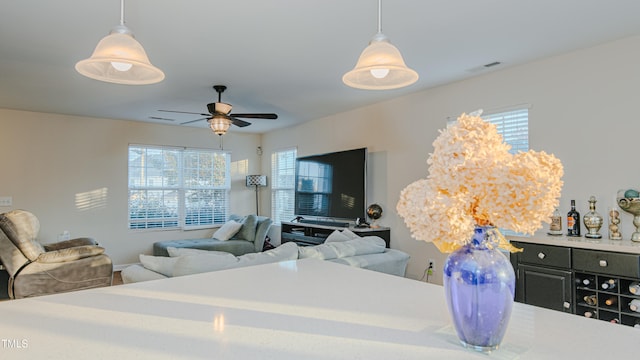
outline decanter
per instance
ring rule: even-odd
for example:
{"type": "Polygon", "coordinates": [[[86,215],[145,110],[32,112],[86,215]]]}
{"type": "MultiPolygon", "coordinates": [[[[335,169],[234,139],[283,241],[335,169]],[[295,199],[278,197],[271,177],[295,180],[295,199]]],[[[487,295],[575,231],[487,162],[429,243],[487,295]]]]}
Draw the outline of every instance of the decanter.
{"type": "Polygon", "coordinates": [[[583,220],[584,224],[587,229],[587,233],[585,235],[586,238],[600,239],[603,236],[598,232],[603,224],[603,217],[596,212],[595,207],[596,200],[594,196],[591,196],[589,200],[589,212],[583,216],[583,220]]]}

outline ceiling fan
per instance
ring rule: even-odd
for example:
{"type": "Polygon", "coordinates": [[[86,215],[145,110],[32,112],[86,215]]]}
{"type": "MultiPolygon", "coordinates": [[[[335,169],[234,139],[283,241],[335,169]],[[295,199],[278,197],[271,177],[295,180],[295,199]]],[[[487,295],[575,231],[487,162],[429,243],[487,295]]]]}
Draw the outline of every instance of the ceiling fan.
{"type": "MultiPolygon", "coordinates": [[[[198,121],[207,120],[212,130],[219,135],[224,135],[232,124],[239,127],[245,127],[251,125],[251,123],[238,118],[267,119],[271,119],[273,120],[278,118],[277,114],[273,113],[243,113],[241,114],[231,113],[232,105],[221,102],[221,94],[228,88],[224,85],[214,85],[213,87],[218,94],[218,102],[211,103],[207,104],[207,108],[210,114],[190,112],[169,110],[159,110],[157,111],[165,112],[189,114],[200,115],[205,117],[180,123],[185,124],[193,123],[198,121]]],[[[156,118],[158,119],[167,120],[163,118],[156,118]]]]}

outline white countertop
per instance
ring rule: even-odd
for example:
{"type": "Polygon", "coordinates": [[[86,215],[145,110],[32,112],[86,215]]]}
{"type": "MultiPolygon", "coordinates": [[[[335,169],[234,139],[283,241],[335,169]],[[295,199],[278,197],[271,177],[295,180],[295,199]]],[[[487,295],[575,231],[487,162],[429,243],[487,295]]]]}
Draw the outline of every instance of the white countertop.
{"type": "MultiPolygon", "coordinates": [[[[385,359],[487,359],[486,355],[465,349],[459,344],[446,309],[442,287],[413,280],[313,259],[305,259],[125,285],[26,299],[0,302],[0,358],[107,359],[184,359],[385,359]]],[[[496,359],[621,358],[630,354],[640,335],[639,329],[516,303],[502,347],[488,357],[496,359]]]]}
{"type": "Polygon", "coordinates": [[[591,239],[583,237],[553,236],[544,234],[542,235],[537,234],[531,237],[506,236],[507,240],[546,245],[551,245],[578,248],[617,252],[636,254],[640,254],[640,242],[633,242],[627,239],[619,240],[611,240],[603,236],[601,239],[591,239]]]}

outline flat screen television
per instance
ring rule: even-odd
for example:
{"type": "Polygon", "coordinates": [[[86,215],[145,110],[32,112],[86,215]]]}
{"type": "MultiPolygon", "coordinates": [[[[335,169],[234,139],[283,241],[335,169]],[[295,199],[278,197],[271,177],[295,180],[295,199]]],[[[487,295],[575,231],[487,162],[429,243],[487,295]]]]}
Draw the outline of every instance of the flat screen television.
{"type": "Polygon", "coordinates": [[[296,158],[295,214],[298,216],[332,220],[354,220],[358,218],[364,218],[365,212],[366,196],[367,148],[355,149],[296,158]]]}

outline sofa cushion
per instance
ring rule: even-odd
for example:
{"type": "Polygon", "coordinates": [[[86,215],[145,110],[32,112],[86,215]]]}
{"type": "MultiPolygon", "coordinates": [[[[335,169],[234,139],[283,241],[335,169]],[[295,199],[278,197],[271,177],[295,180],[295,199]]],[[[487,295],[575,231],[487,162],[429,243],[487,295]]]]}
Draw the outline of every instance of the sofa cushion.
{"type": "Polygon", "coordinates": [[[95,245],[86,245],[82,246],[79,246],[50,251],[41,254],[37,259],[37,261],[45,263],[57,263],[64,262],[73,261],[87,257],[99,255],[104,253],[105,249],[99,246],[95,245]]]}
{"type": "Polygon", "coordinates": [[[369,236],[341,242],[324,243],[316,246],[299,248],[299,258],[314,258],[326,260],[360,255],[380,253],[384,252],[386,244],[382,238],[375,236],[369,236]]]}
{"type": "Polygon", "coordinates": [[[344,229],[343,231],[342,229],[342,234],[349,238],[350,239],[357,239],[361,237],[350,230],[348,229],[344,229]]]}
{"type": "Polygon", "coordinates": [[[193,255],[198,254],[209,253],[212,251],[210,250],[197,249],[189,248],[183,248],[169,247],[168,246],[167,251],[170,257],[176,257],[184,255],[193,255]]]}
{"type": "Polygon", "coordinates": [[[213,234],[213,238],[218,240],[225,241],[230,239],[242,228],[242,224],[237,222],[233,220],[229,220],[224,224],[213,234]]]}
{"type": "Polygon", "coordinates": [[[222,252],[211,251],[204,253],[192,254],[184,255],[177,257],[173,271],[173,276],[179,276],[220,270],[262,264],[291,260],[296,260],[298,257],[298,247],[294,242],[289,242],[271,250],[260,253],[250,253],[237,257],[231,254],[222,252]]]}
{"type": "Polygon", "coordinates": [[[298,247],[296,243],[292,242],[288,242],[273,249],[264,252],[254,253],[249,253],[238,257],[238,267],[263,264],[283,261],[294,260],[298,260],[298,247]]]}
{"type": "Polygon", "coordinates": [[[124,284],[153,280],[166,279],[167,277],[159,273],[150,270],[140,265],[134,264],[123,269],[121,272],[122,279],[124,284]]]}
{"type": "Polygon", "coordinates": [[[177,257],[171,258],[172,257],[154,256],[140,254],[139,258],[141,263],[145,268],[161,274],[168,277],[172,277],[173,276],[175,264],[178,258],[177,257]]]}
{"type": "Polygon", "coordinates": [[[234,265],[238,262],[237,257],[230,253],[215,251],[211,251],[206,254],[199,254],[185,255],[168,259],[175,259],[175,264],[173,270],[173,276],[180,276],[200,273],[220,270],[232,267],[234,265]]]}
{"type": "Polygon", "coordinates": [[[387,248],[383,253],[368,254],[352,257],[339,258],[328,260],[328,261],[366,269],[403,277],[405,276],[406,269],[410,256],[402,251],[387,248]]]}
{"type": "Polygon", "coordinates": [[[256,230],[258,220],[256,215],[248,215],[243,218],[241,222],[241,226],[238,232],[232,236],[233,239],[246,240],[252,242],[255,240],[256,230]]]}
{"type": "Polygon", "coordinates": [[[326,238],[324,243],[339,242],[347,241],[351,239],[350,238],[338,230],[336,230],[333,232],[326,238]]]}

